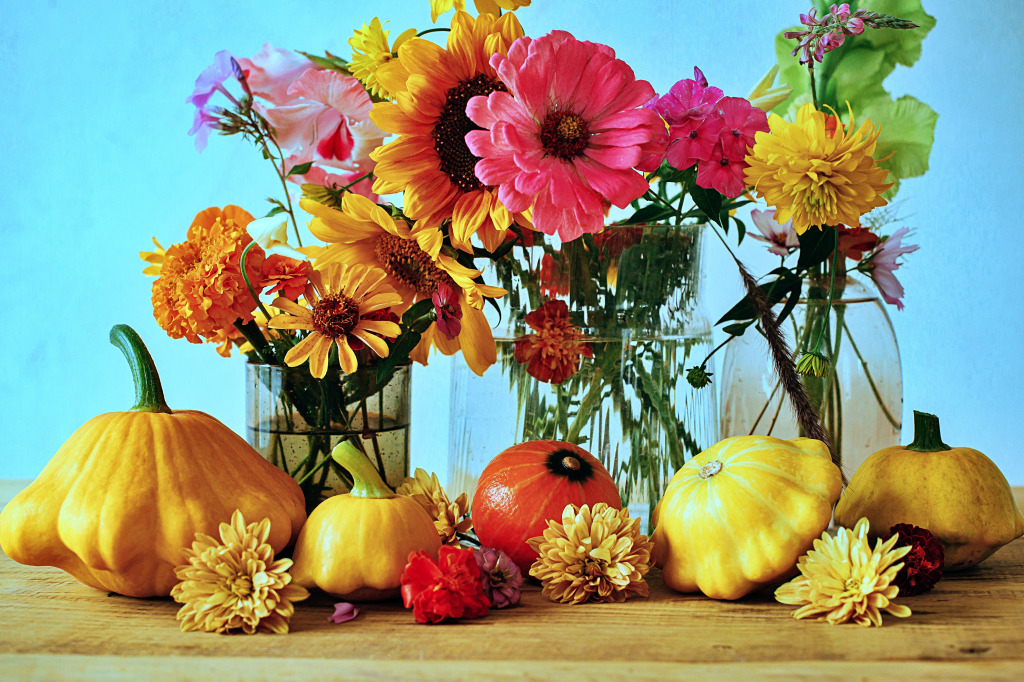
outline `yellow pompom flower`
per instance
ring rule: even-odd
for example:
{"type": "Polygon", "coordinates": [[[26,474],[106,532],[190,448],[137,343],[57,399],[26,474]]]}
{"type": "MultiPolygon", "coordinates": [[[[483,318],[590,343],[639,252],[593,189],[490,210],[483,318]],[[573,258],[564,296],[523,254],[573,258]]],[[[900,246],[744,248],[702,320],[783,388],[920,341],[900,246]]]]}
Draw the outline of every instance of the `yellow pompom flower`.
{"type": "Polygon", "coordinates": [[[219,528],[220,541],[199,532],[191,547],[181,550],[189,563],[174,569],[180,582],[172,588],[171,597],[183,604],[177,615],[182,631],[201,631],[221,633],[237,630],[250,634],[260,631],[284,634],[288,632],[290,618],[294,611],[293,603],[308,598],[309,591],[292,583],[288,572],[293,560],[285,558],[274,561],[274,550],[267,542],[270,530],[270,519],[246,525],[241,512],[236,510],[232,515],[230,524],[222,523],[219,528]]]}
{"type": "Polygon", "coordinates": [[[911,616],[909,607],[893,603],[900,589],[892,582],[904,564],[900,560],[910,551],[910,547],[894,547],[899,538],[898,532],[885,542],[879,538],[873,550],[867,538],[870,523],[863,517],[857,523],[854,529],[840,528],[834,538],[826,532],[814,541],[813,549],[799,559],[797,567],[801,575],[778,588],[774,595],[780,603],[801,606],[791,614],[797,619],[817,618],[833,625],[852,622],[865,626],[882,626],[882,611],[901,618],[911,616]]]}
{"type": "Polygon", "coordinates": [[[756,132],[754,146],[746,157],[745,181],[768,205],[776,208],[775,220],[781,224],[791,219],[797,233],[802,234],[811,226],[840,225],[859,227],[861,215],[888,202],[880,195],[893,185],[886,182],[887,171],[877,166],[872,156],[880,130],[866,120],[856,131],[851,111],[849,125],[831,127],[825,113],[815,110],[812,104],[805,104],[798,112],[793,124],[774,114],[767,117],[771,133],[756,132]]]}
{"type": "Polygon", "coordinates": [[[406,477],[396,491],[397,494],[410,497],[422,507],[434,521],[434,525],[443,544],[459,544],[458,533],[467,532],[472,526],[472,521],[469,515],[469,505],[467,493],[460,494],[453,503],[440,484],[436,474],[430,474],[418,467],[414,473],[414,477],[406,477]]]}
{"type": "Polygon", "coordinates": [[[355,31],[353,36],[348,42],[353,51],[349,66],[351,74],[363,84],[372,95],[384,99],[392,99],[392,95],[384,87],[377,78],[377,72],[380,67],[396,57],[399,47],[408,40],[416,35],[416,31],[413,27],[401,33],[391,46],[388,41],[389,31],[384,30],[379,18],[374,17],[368,26],[365,22],[362,28],[355,31]]]}

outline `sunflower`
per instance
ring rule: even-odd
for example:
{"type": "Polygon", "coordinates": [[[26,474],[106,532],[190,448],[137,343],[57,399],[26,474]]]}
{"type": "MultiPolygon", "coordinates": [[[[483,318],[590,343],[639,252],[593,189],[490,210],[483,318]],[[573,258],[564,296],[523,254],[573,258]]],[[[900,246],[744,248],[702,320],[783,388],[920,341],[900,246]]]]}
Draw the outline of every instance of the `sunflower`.
{"type": "Polygon", "coordinates": [[[354,351],[368,347],[381,358],[389,355],[388,345],[381,337],[397,337],[401,329],[396,322],[387,319],[387,309],[401,304],[402,299],[385,281],[388,275],[379,268],[332,263],[311,273],[304,293],[308,308],[283,297],[275,298],[273,305],[285,312],[273,317],[268,324],[270,328],[308,330],[312,332],[286,353],[285,364],[293,368],[309,359],[311,374],[319,379],[325,376],[332,343],[337,346],[341,368],[346,373],[354,373],[358,364],[354,351]]]}
{"type": "Polygon", "coordinates": [[[388,39],[389,31],[384,29],[378,17],[374,17],[368,26],[365,22],[362,28],[355,31],[353,36],[348,42],[352,49],[352,57],[349,63],[349,68],[353,76],[366,86],[367,90],[374,96],[389,99],[393,97],[380,83],[377,77],[377,70],[384,64],[392,60],[402,44],[417,34],[413,27],[401,33],[396,39],[393,45],[389,45],[388,39]]]}
{"type": "Polygon", "coordinates": [[[496,362],[496,351],[490,327],[482,310],[484,299],[500,297],[506,293],[504,289],[477,283],[483,271],[467,268],[448,256],[441,254],[441,233],[436,229],[421,228],[418,223],[413,229],[403,220],[396,220],[386,211],[365,197],[346,192],[340,210],[324,206],[306,198],[300,199],[300,206],[314,217],[308,226],[314,236],[329,243],[316,254],[316,267],[332,262],[372,265],[388,273],[385,281],[401,296],[402,303],[393,308],[399,315],[417,301],[432,297],[444,283],[457,292],[457,303],[462,313],[460,334],[449,340],[432,324],[423,335],[411,358],[425,365],[431,345],[446,355],[452,355],[461,350],[470,368],[479,375],[496,362]]]}
{"type": "Polygon", "coordinates": [[[769,116],[770,133],[756,132],[754,146],[746,157],[745,181],[770,205],[778,208],[774,217],[780,224],[792,219],[793,228],[801,235],[811,226],[838,225],[860,227],[860,216],[874,208],[886,205],[887,201],[880,195],[893,185],[886,182],[887,171],[877,166],[872,156],[880,130],[866,120],[856,131],[851,111],[849,126],[827,127],[827,115],[806,103],[798,112],[795,123],[790,123],[775,114],[769,116]]]}
{"type": "MultiPolygon", "coordinates": [[[[502,10],[509,11],[514,11],[519,8],[531,5],[531,0],[474,0],[474,4],[478,14],[486,13],[499,16],[502,10]]],[[[436,23],[438,17],[453,8],[459,11],[466,11],[466,0],[430,0],[432,23],[436,23]]]]}
{"type": "Polygon", "coordinates": [[[398,58],[381,66],[376,73],[379,81],[397,102],[376,103],[369,116],[379,128],[400,137],[370,153],[376,164],[373,191],[379,194],[404,193],[404,213],[426,226],[437,229],[447,219],[453,220],[450,235],[453,246],[471,253],[470,238],[476,233],[487,250],[494,251],[503,243],[507,229],[515,220],[529,225],[528,216],[511,214],[497,198],[497,190],[483,185],[474,173],[478,158],[470,152],[465,140],[466,133],[481,129],[466,116],[466,105],[471,98],[506,89],[489,63],[492,54],[506,54],[510,45],[524,34],[516,16],[510,13],[497,17],[484,13],[475,19],[465,12],[455,13],[445,49],[423,39],[408,40],[398,51],[398,58]]]}

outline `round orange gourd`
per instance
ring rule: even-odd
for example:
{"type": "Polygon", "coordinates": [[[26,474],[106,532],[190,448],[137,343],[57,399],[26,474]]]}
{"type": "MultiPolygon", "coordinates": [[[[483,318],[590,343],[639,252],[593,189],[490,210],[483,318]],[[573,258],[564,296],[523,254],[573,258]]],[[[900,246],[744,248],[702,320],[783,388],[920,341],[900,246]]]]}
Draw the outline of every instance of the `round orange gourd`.
{"type": "Polygon", "coordinates": [[[600,501],[621,510],[621,499],[615,484],[607,470],[596,458],[578,446],[563,441],[529,441],[511,447],[498,454],[482,472],[473,498],[472,517],[476,533],[483,546],[504,550],[525,574],[538,555],[527,544],[528,539],[542,535],[549,519],[560,519],[566,504],[593,506],[600,501]]]}
{"type": "Polygon", "coordinates": [[[351,492],[328,498],[313,510],[296,543],[291,574],[296,584],[306,587],[318,587],[324,591],[354,601],[379,600],[398,596],[403,572],[411,552],[423,550],[436,559],[441,545],[440,538],[431,518],[419,503],[410,497],[394,494],[365,455],[346,441],[333,448],[332,458],[353,476],[351,492]]]}
{"type": "Polygon", "coordinates": [[[793,571],[797,561],[829,525],[833,507],[842,489],[841,474],[822,441],[804,438],[785,440],[763,436],[741,436],[725,439],[690,459],[674,476],[656,510],[653,557],[669,587],[680,592],[701,592],[712,598],[734,600],[784,578],[793,571]]]}
{"type": "Polygon", "coordinates": [[[915,439],[910,445],[885,448],[873,454],[856,470],[835,510],[836,523],[851,529],[862,516],[869,520],[872,532],[883,536],[896,523],[907,523],[928,529],[944,546],[944,571],[954,571],[969,568],[981,562],[1003,546],[1024,535],[1024,519],[1006,479],[995,464],[981,452],[967,447],[950,447],[942,442],[938,417],[915,411],[915,439]]]}
{"type": "Polygon", "coordinates": [[[285,548],[297,535],[305,519],[304,498],[296,481],[265,460],[242,439],[216,419],[199,411],[173,411],[167,407],[153,360],[136,332],[123,324],[111,329],[111,342],[126,354],[136,387],[136,405],[128,411],[103,414],[88,421],[67,440],[31,485],[18,494],[0,513],[0,546],[11,559],[23,564],[56,566],[91,587],[134,597],[167,596],[177,581],[173,568],[186,562],[180,550],[191,546],[197,532],[214,536],[237,508],[246,519],[272,521],[269,542],[276,552],[285,548]]]}

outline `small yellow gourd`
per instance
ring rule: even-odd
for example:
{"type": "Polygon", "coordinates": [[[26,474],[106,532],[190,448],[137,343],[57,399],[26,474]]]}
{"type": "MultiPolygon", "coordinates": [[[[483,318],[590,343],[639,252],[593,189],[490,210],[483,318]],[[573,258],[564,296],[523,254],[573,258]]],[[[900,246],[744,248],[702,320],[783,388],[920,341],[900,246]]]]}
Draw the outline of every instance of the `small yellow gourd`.
{"type": "Polygon", "coordinates": [[[852,528],[860,517],[868,517],[873,533],[884,534],[896,523],[907,523],[928,529],[943,544],[945,555],[944,571],[961,570],[978,564],[1004,545],[1024,535],[1024,518],[1014,499],[1010,486],[996,465],[979,451],[964,447],[951,448],[942,442],[938,417],[915,411],[915,437],[910,445],[885,448],[873,454],[856,470],[836,508],[835,519],[838,524],[852,528]]]}
{"type": "Polygon", "coordinates": [[[316,587],[350,601],[380,600],[398,596],[403,572],[410,553],[424,549],[436,560],[441,543],[432,519],[420,505],[410,497],[395,495],[363,453],[346,441],[334,448],[332,458],[350,473],[354,481],[351,492],[329,498],[316,507],[309,517],[296,543],[291,574],[296,583],[305,587],[316,587]]]}
{"type": "Polygon", "coordinates": [[[149,352],[135,331],[122,324],[111,329],[110,341],[126,355],[135,382],[136,404],[128,411],[103,414],[88,421],[67,440],[31,485],[18,494],[0,513],[0,546],[11,559],[23,564],[56,566],[91,587],[135,597],[167,596],[178,581],[173,568],[186,562],[181,549],[191,546],[197,532],[216,536],[219,525],[228,521],[237,508],[249,520],[271,519],[269,542],[276,553],[294,541],[305,519],[304,497],[296,481],[264,459],[241,438],[211,415],[191,410],[171,410],[165,403],[159,377],[149,352]]]}
{"type": "Polygon", "coordinates": [[[792,573],[799,557],[805,553],[830,523],[833,505],[841,493],[842,481],[840,470],[831,460],[828,448],[820,441],[804,438],[785,440],[764,436],[739,436],[723,440],[690,459],[674,476],[656,510],[653,559],[663,570],[663,581],[672,589],[686,593],[699,591],[711,598],[733,600],[778,581],[792,573]]]}

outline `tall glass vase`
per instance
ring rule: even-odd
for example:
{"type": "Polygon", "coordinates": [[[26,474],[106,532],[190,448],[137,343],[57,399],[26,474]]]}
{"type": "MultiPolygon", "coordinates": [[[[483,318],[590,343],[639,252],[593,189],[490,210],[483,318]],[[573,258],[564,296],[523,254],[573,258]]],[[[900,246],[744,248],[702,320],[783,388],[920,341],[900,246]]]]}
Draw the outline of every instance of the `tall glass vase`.
{"type": "Polygon", "coordinates": [[[360,368],[355,374],[347,375],[332,367],[322,380],[312,377],[307,366],[294,367],[249,363],[246,367],[247,441],[266,459],[289,474],[301,485],[309,512],[326,498],[349,490],[352,478],[330,456],[334,447],[346,439],[364,452],[390,486],[397,487],[409,473],[410,369],[408,365],[398,367],[390,380],[382,387],[374,386],[374,368],[360,368]]]}
{"type": "Polygon", "coordinates": [[[717,407],[713,390],[695,390],[686,382],[686,369],[700,363],[711,347],[710,327],[699,301],[702,226],[628,226],[559,246],[539,242],[496,264],[500,283],[509,291],[495,333],[499,364],[477,378],[459,357],[453,362],[449,451],[449,485],[454,495],[465,491],[472,497],[479,475],[492,458],[510,445],[529,440],[552,439],[574,442],[593,454],[608,468],[633,516],[641,516],[645,527],[670,478],[685,460],[717,441],[718,432],[717,407]],[[593,357],[581,357],[579,370],[560,383],[547,383],[536,378],[515,357],[515,341],[534,331],[525,321],[526,314],[553,298],[567,302],[571,322],[584,334],[593,357]]]}
{"type": "MultiPolygon", "coordinates": [[[[804,385],[841,460],[844,473],[849,477],[866,458],[877,450],[901,443],[902,379],[899,351],[892,325],[882,301],[853,276],[837,277],[835,299],[831,312],[827,311],[826,300],[829,282],[825,279],[811,279],[806,284],[807,297],[799,301],[790,317],[782,324],[790,345],[797,352],[814,339],[824,325],[822,351],[831,361],[830,373],[824,378],[803,377],[804,385]]],[[[767,346],[762,336],[750,328],[744,335],[727,345],[721,367],[722,434],[726,436],[753,433],[788,438],[801,435],[789,402],[767,358],[767,346]]]]}

